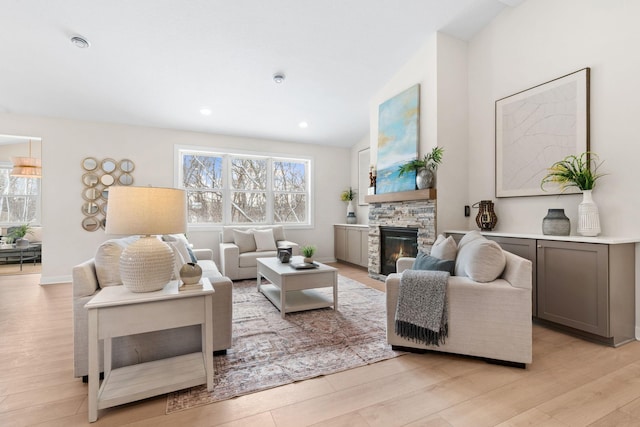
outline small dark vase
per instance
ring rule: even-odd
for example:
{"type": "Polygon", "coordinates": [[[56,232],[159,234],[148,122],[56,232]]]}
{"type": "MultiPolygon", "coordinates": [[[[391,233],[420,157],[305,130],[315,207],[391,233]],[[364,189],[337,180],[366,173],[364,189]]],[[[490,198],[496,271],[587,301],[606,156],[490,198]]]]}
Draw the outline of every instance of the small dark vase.
{"type": "Polygon", "coordinates": [[[478,207],[479,211],[476,217],[476,222],[481,231],[490,231],[496,226],[498,219],[496,214],[495,214],[493,201],[489,200],[483,200],[473,205],[474,207],[478,207]]]}
{"type": "Polygon", "coordinates": [[[544,235],[549,235],[568,236],[570,233],[570,221],[568,217],[564,214],[564,209],[549,209],[547,215],[543,218],[542,225],[542,231],[544,235]]]}

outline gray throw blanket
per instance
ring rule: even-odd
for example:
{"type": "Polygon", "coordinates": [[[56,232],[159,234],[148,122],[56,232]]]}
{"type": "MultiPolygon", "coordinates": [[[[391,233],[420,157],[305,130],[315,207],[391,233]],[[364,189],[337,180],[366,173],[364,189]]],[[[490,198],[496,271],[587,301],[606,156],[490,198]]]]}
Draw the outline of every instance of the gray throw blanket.
{"type": "Polygon", "coordinates": [[[405,270],[401,276],[398,301],[395,318],[395,333],[404,338],[427,345],[435,345],[444,344],[448,332],[446,291],[450,272],[414,270],[405,270]]]}

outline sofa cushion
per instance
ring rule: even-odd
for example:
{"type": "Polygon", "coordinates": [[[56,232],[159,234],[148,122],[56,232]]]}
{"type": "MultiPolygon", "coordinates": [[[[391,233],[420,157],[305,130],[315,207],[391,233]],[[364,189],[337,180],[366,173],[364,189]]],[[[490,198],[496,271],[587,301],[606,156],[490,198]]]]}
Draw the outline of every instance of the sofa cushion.
{"type": "Polygon", "coordinates": [[[251,252],[255,252],[256,248],[256,244],[252,229],[246,231],[240,230],[233,230],[234,238],[234,242],[238,247],[240,253],[251,252]]]}
{"type": "Polygon", "coordinates": [[[180,270],[186,262],[179,248],[182,245],[178,242],[166,242],[168,246],[172,249],[174,256],[174,270],[172,279],[176,280],[180,278],[180,270]]]}
{"type": "Polygon", "coordinates": [[[276,251],[264,251],[262,252],[251,252],[243,253],[239,255],[238,263],[240,268],[253,267],[257,267],[257,258],[274,257],[278,256],[276,251]]]}
{"type": "Polygon", "coordinates": [[[276,243],[274,237],[273,230],[270,228],[266,229],[257,229],[253,231],[256,247],[256,251],[271,251],[276,250],[276,243]]]}
{"type": "Polygon", "coordinates": [[[481,236],[468,242],[459,249],[455,264],[455,276],[466,276],[477,282],[490,282],[498,278],[504,270],[506,263],[506,258],[499,244],[481,236]]]}
{"type": "Polygon", "coordinates": [[[446,238],[440,234],[432,246],[430,254],[433,257],[443,260],[455,260],[457,253],[457,245],[455,241],[452,236],[446,238]]]}
{"type": "Polygon", "coordinates": [[[452,275],[454,271],[455,267],[455,261],[453,260],[440,259],[430,255],[425,254],[424,252],[420,251],[417,255],[412,268],[414,270],[423,270],[440,271],[444,271],[448,272],[452,275]]]}
{"type": "Polygon", "coordinates": [[[139,236],[131,236],[131,237],[107,240],[99,246],[94,257],[96,272],[96,276],[101,287],[120,285],[122,284],[120,273],[119,262],[121,254],[125,247],[137,240],[139,236]]]}
{"type": "Polygon", "coordinates": [[[457,247],[458,251],[468,243],[472,242],[473,240],[480,239],[486,239],[479,231],[475,230],[469,232],[464,235],[458,243],[457,247]]]}

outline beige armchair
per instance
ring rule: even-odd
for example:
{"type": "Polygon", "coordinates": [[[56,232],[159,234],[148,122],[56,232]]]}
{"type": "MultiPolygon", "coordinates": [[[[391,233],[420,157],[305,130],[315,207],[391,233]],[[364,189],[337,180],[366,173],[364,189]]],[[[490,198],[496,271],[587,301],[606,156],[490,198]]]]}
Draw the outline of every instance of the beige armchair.
{"type": "Polygon", "coordinates": [[[464,276],[450,276],[448,283],[448,335],[445,343],[438,346],[421,344],[404,338],[395,333],[395,317],[402,271],[412,268],[414,258],[400,258],[397,262],[397,273],[390,274],[386,280],[387,340],[396,349],[408,349],[429,350],[475,356],[524,368],[528,364],[532,362],[532,318],[531,307],[532,279],[531,262],[505,251],[506,265],[500,277],[490,282],[481,283],[464,276]]]}
{"type": "Polygon", "coordinates": [[[278,225],[274,226],[249,227],[233,226],[224,226],[220,236],[220,261],[222,274],[232,280],[248,279],[257,277],[257,258],[277,256],[277,250],[281,248],[291,248],[293,255],[299,255],[299,244],[286,240],[283,226],[278,225]]]}

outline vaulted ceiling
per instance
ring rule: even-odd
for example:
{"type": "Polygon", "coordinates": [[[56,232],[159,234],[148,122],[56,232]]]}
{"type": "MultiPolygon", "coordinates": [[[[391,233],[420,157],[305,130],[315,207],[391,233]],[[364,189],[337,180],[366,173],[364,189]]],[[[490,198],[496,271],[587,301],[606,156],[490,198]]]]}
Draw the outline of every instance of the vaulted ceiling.
{"type": "Polygon", "coordinates": [[[90,0],[0,0],[0,112],[111,122],[349,147],[367,134],[369,100],[435,31],[440,31],[467,40],[505,8],[523,0],[90,0]],[[90,48],[80,49],[69,40],[78,34],[90,42],[90,48]],[[277,85],[272,78],[281,72],[286,79],[277,85]],[[209,115],[200,114],[203,107],[211,111],[209,115]]]}

